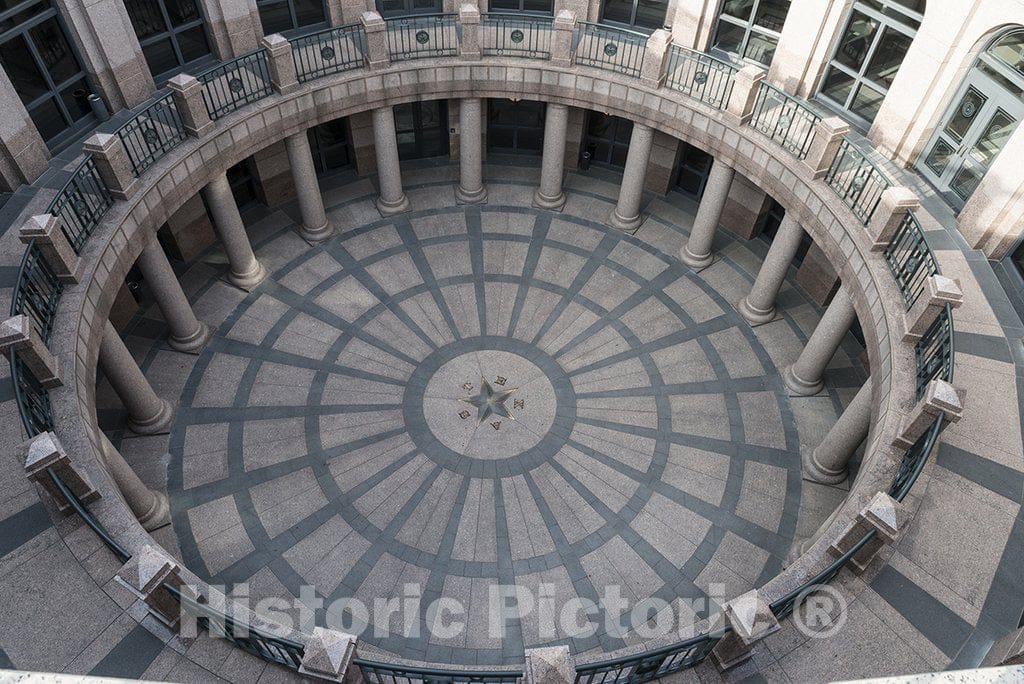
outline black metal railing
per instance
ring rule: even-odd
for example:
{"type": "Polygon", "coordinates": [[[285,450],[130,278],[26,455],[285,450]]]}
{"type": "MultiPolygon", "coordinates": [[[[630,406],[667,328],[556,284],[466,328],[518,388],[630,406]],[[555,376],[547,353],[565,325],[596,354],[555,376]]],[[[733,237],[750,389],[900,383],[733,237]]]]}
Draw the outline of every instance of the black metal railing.
{"type": "Polygon", "coordinates": [[[795,589],[771,603],[770,608],[777,619],[781,620],[794,612],[805,598],[811,595],[815,588],[827,584],[833,580],[857,552],[875,536],[875,530],[871,530],[845,553],[832,562],[808,580],[795,589]]]}
{"type": "Polygon", "coordinates": [[[951,308],[948,304],[915,344],[915,357],[917,370],[916,389],[916,396],[918,400],[924,395],[929,383],[937,378],[948,382],[952,381],[954,357],[955,356],[951,308]]]}
{"type": "Polygon", "coordinates": [[[12,381],[14,388],[15,397],[23,427],[27,435],[31,436],[54,429],[53,415],[49,396],[46,389],[42,387],[31,371],[23,365],[15,350],[11,349],[9,353],[12,381]]]}
{"type": "Polygon", "coordinates": [[[360,658],[353,658],[353,664],[359,667],[361,676],[371,684],[519,684],[523,679],[523,671],[465,671],[415,667],[394,663],[377,662],[360,658]]]}
{"type": "Polygon", "coordinates": [[[640,76],[643,66],[646,48],[647,35],[637,31],[587,22],[577,22],[573,42],[576,64],[591,66],[635,77],[640,76]]]}
{"type": "Polygon", "coordinates": [[[43,256],[34,240],[25,249],[12,294],[11,315],[23,314],[28,316],[37,333],[45,344],[49,342],[52,332],[53,324],[63,285],[43,256]]]}
{"type": "Polygon", "coordinates": [[[203,86],[203,99],[210,118],[215,120],[232,112],[242,106],[259,100],[271,94],[272,90],[267,51],[263,48],[230,60],[201,73],[196,77],[203,86]]]}
{"type": "Polygon", "coordinates": [[[95,163],[91,155],[86,155],[82,161],[48,207],[47,212],[60,218],[61,227],[73,250],[79,253],[90,235],[111,205],[113,200],[106,186],[95,167],[95,163]]]}
{"type": "Polygon", "coordinates": [[[736,67],[729,63],[706,54],[675,45],[670,45],[666,65],[665,86],[711,105],[719,109],[724,109],[728,103],[733,87],[736,67]]]}
{"type": "Polygon", "coordinates": [[[386,36],[388,49],[391,61],[402,61],[434,57],[458,56],[459,44],[457,14],[431,14],[429,15],[411,15],[386,19],[386,36]]]}
{"type": "Polygon", "coordinates": [[[749,125],[772,139],[799,159],[805,159],[813,140],[815,128],[821,118],[809,109],[806,102],[791,96],[769,84],[762,82],[756,97],[749,125]]]}
{"type": "Polygon", "coordinates": [[[117,130],[116,134],[122,142],[131,163],[133,174],[137,177],[163,156],[183,142],[187,136],[171,94],[169,93],[158,99],[135,116],[117,130]]]}
{"type": "Polygon", "coordinates": [[[865,225],[869,222],[880,200],[881,194],[893,184],[886,175],[858,148],[846,137],[841,142],[824,180],[865,225]]]}
{"type": "Polygon", "coordinates": [[[552,17],[496,13],[485,13],[481,19],[481,44],[482,54],[486,56],[507,56],[546,60],[551,58],[552,27],[553,23],[552,17]]]}
{"type": "Polygon", "coordinates": [[[615,659],[577,665],[575,684],[603,684],[624,683],[635,684],[653,680],[698,665],[707,657],[723,636],[730,632],[729,627],[699,635],[672,645],[615,659]]]}
{"type": "Polygon", "coordinates": [[[327,75],[366,66],[366,39],[364,27],[361,23],[355,23],[303,35],[290,39],[297,79],[300,83],[327,75]]]}
{"type": "Polygon", "coordinates": [[[928,458],[937,442],[944,418],[940,415],[934,420],[932,424],[903,455],[898,470],[887,494],[901,502],[909,492],[927,462],[928,458]]]}
{"type": "Polygon", "coordinates": [[[883,251],[883,255],[904,299],[905,309],[910,310],[924,289],[930,276],[940,273],[938,264],[916,217],[913,212],[908,211],[889,243],[883,251]]]}

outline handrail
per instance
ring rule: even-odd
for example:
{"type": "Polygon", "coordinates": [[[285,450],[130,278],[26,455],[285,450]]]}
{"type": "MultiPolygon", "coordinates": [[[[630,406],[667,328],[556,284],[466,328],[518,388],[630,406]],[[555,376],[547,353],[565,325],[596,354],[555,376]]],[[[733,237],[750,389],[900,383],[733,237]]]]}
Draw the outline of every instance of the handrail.
{"type": "Polygon", "coordinates": [[[341,26],[313,32],[294,37],[290,40],[297,79],[301,83],[330,74],[342,72],[361,67],[366,65],[366,42],[365,29],[361,23],[353,23],[341,26]]]}
{"type": "MultiPolygon", "coordinates": [[[[656,649],[614,659],[582,664],[577,669],[577,684],[628,681],[634,684],[679,671],[702,661],[729,630],[728,626],[656,649]]],[[[208,114],[215,120],[272,92],[267,52],[261,49],[215,66],[199,75],[208,114]]],[[[61,228],[78,254],[113,202],[91,156],[86,156],[47,209],[61,219],[61,228]]],[[[300,82],[365,65],[365,34],[361,25],[351,24],[293,38],[293,57],[300,82]],[[321,60],[329,61],[322,50],[345,38],[361,51],[357,59],[351,52],[330,67],[304,57],[319,46],[321,60]]],[[[170,95],[163,95],[116,131],[138,176],[185,139],[180,119],[170,95]],[[154,119],[167,128],[149,134],[154,119]]],[[[824,179],[863,224],[868,224],[890,179],[849,139],[844,137],[824,179]]],[[[805,156],[818,118],[804,103],[767,84],[761,84],[750,124],[798,158],[805,156]]],[[[638,77],[642,68],[647,35],[627,29],[578,21],[573,45],[577,62],[638,77]],[[602,56],[579,52],[581,43],[590,49],[607,39],[602,56]]],[[[670,45],[665,86],[720,109],[728,102],[736,68],[709,55],[670,45]]],[[[185,609],[194,613],[206,629],[215,629],[238,646],[266,660],[297,670],[305,648],[301,643],[259,631],[165,584],[185,609]]],[[[12,297],[11,314],[26,313],[44,342],[49,343],[62,285],[33,242],[27,245],[12,297]]],[[[938,264],[915,215],[910,211],[882,253],[909,309],[921,294],[926,277],[939,272],[938,264]]],[[[399,16],[388,20],[388,44],[392,60],[457,54],[458,25],[453,14],[399,16]],[[412,35],[420,46],[407,51],[395,50],[392,41],[412,35]]],[[[354,662],[378,684],[419,681],[428,684],[516,684],[522,677],[522,671],[470,671],[423,668],[356,658],[354,662]]],[[[952,311],[948,304],[915,347],[918,399],[935,377],[951,383],[955,356],[952,311]]],[[[19,413],[29,437],[54,428],[48,395],[12,350],[10,360],[19,413]]],[[[943,420],[941,415],[904,455],[888,492],[901,501],[917,480],[938,440],[943,420]]],[[[770,606],[779,619],[791,614],[802,595],[831,580],[876,533],[871,530],[847,552],[770,606]]],[[[131,556],[119,545],[50,468],[47,472],[72,508],[123,563],[131,556]]],[[[485,13],[484,24],[521,22],[533,25],[550,24],[550,18],[485,13]]],[[[546,51],[528,46],[517,51],[495,45],[489,48],[485,38],[484,53],[539,57],[546,51]]]]}

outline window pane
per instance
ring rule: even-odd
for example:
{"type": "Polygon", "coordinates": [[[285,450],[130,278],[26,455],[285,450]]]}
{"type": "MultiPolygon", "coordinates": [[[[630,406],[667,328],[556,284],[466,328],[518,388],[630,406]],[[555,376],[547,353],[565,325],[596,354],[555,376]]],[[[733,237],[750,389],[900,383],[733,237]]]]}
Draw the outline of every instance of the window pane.
{"type": "Polygon", "coordinates": [[[715,38],[714,47],[733,54],[739,54],[741,49],[742,43],[746,32],[744,28],[726,21],[719,21],[718,26],[717,34],[715,38]]]}
{"type": "Polygon", "coordinates": [[[834,60],[856,71],[860,70],[872,42],[874,35],[878,28],[878,22],[860,12],[853,12],[842,39],[837,48],[834,60]]]}
{"type": "Polygon", "coordinates": [[[859,87],[856,96],[850,106],[850,110],[870,122],[874,120],[885,94],[863,83],[859,87]]]}
{"type": "Polygon", "coordinates": [[[50,140],[62,132],[67,128],[67,123],[57,107],[53,99],[46,99],[29,110],[30,117],[44,140],[50,140]]]}
{"type": "Polygon", "coordinates": [[[989,122],[981,136],[970,151],[970,156],[987,168],[1005,144],[1016,126],[1016,121],[1000,108],[989,122]]]}
{"type": "Polygon", "coordinates": [[[525,11],[548,14],[553,14],[554,8],[554,0],[523,0],[523,5],[522,9],[525,11]]]}
{"type": "Polygon", "coordinates": [[[25,39],[21,36],[16,36],[0,46],[0,59],[6,72],[23,103],[27,104],[48,91],[48,86],[42,74],[31,57],[25,39]]]}
{"type": "Polygon", "coordinates": [[[1024,31],[1015,31],[997,41],[987,52],[1024,76],[1024,31]]]}
{"type": "Polygon", "coordinates": [[[839,69],[832,67],[828,71],[821,90],[821,93],[841,106],[845,106],[854,85],[854,79],[839,69]]]}
{"type": "Polygon", "coordinates": [[[298,26],[306,26],[314,24],[323,23],[326,21],[324,13],[323,0],[295,0],[294,3],[298,26]]]}
{"type": "Polygon", "coordinates": [[[965,133],[974,120],[975,116],[987,100],[985,96],[974,88],[970,86],[958,105],[956,110],[944,128],[945,133],[958,142],[962,140],[965,133]]]}
{"type": "Polygon", "coordinates": [[[632,122],[625,119],[616,118],[612,120],[616,122],[614,140],[618,143],[624,144],[628,146],[630,142],[633,126],[632,122]]]}
{"type": "MultiPolygon", "coordinates": [[[[202,18],[197,3],[193,0],[165,0],[165,6],[172,25],[176,27],[202,18]]],[[[153,0],[148,0],[148,2],[155,4],[153,0]]]]}
{"type": "Polygon", "coordinates": [[[603,9],[602,16],[603,20],[629,24],[632,17],[632,10],[633,4],[631,0],[606,0],[603,4],[603,9]]]}
{"type": "Polygon", "coordinates": [[[757,8],[754,20],[754,24],[776,32],[781,32],[784,22],[789,10],[790,4],[790,0],[761,0],[757,8]]]}
{"type": "Polygon", "coordinates": [[[173,70],[180,66],[172,45],[170,39],[165,39],[150,44],[143,47],[143,53],[149,67],[153,75],[159,75],[173,70]]]}
{"type": "Polygon", "coordinates": [[[968,199],[977,187],[981,180],[983,175],[981,170],[976,170],[965,164],[956,174],[950,186],[953,191],[964,200],[968,199]]]}
{"type": "Polygon", "coordinates": [[[667,12],[668,0],[639,0],[637,7],[636,16],[634,24],[640,27],[656,29],[664,25],[667,12]]]}
{"type": "Polygon", "coordinates": [[[32,39],[44,62],[45,69],[47,68],[54,83],[59,84],[79,74],[81,70],[68,42],[55,18],[51,18],[43,23],[30,29],[32,39]]]}
{"type": "Polygon", "coordinates": [[[519,0],[491,0],[489,6],[492,11],[497,10],[519,10],[519,0]]]}
{"type": "Polygon", "coordinates": [[[203,25],[199,25],[181,32],[177,34],[177,39],[183,58],[186,63],[191,62],[202,57],[209,55],[211,51],[207,39],[203,25]]]}
{"type": "Polygon", "coordinates": [[[165,21],[158,5],[151,0],[126,0],[125,6],[136,35],[140,40],[156,35],[166,29],[165,21]]]}
{"type": "Polygon", "coordinates": [[[391,16],[404,14],[408,11],[403,0],[377,0],[378,11],[385,16],[391,16]]]}
{"type": "Polygon", "coordinates": [[[291,17],[290,9],[287,2],[265,3],[259,6],[259,12],[262,26],[265,34],[271,34],[286,31],[294,28],[291,17]]]}
{"type": "Polygon", "coordinates": [[[941,176],[948,165],[954,150],[950,145],[940,138],[936,142],[931,151],[926,158],[925,163],[936,175],[941,176]]]}
{"type": "Polygon", "coordinates": [[[886,28],[883,32],[869,64],[863,75],[875,82],[888,88],[891,84],[912,42],[912,37],[890,28],[886,28]]]}
{"type": "Polygon", "coordinates": [[[89,88],[83,76],[77,80],[70,83],[61,91],[61,99],[70,117],[72,122],[76,121],[91,113],[91,107],[88,102],[89,88]]]}
{"type": "Polygon", "coordinates": [[[751,31],[744,57],[750,60],[766,66],[770,66],[778,42],[776,38],[761,34],[755,31],[751,31]]]}
{"type": "Polygon", "coordinates": [[[721,14],[727,15],[741,20],[745,22],[749,20],[754,2],[754,0],[726,0],[723,4],[721,14]]]}
{"type": "Polygon", "coordinates": [[[413,0],[412,9],[417,12],[433,12],[435,13],[442,12],[443,9],[441,0],[413,0]]]}

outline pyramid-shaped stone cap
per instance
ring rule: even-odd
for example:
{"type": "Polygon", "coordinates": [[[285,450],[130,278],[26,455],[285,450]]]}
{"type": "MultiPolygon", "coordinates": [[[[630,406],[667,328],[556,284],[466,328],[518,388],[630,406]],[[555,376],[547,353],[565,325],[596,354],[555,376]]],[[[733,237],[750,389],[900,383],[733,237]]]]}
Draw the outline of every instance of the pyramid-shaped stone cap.
{"type": "Polygon", "coordinates": [[[752,590],[726,603],[724,610],[727,620],[736,633],[745,643],[750,644],[776,631],[780,628],[778,621],[767,602],[762,598],[757,590],[752,590]]]}
{"type": "Polygon", "coordinates": [[[939,303],[948,303],[954,308],[959,307],[963,299],[963,294],[957,280],[940,274],[934,274],[928,280],[928,298],[934,302],[939,303]]]}
{"type": "Polygon", "coordinates": [[[570,684],[575,681],[576,675],[575,669],[568,646],[551,647],[527,649],[525,653],[526,661],[525,680],[526,684],[570,684]]]}
{"type": "Polygon", "coordinates": [[[128,560],[118,573],[117,578],[135,593],[142,597],[147,596],[161,584],[178,566],[166,553],[150,545],[146,545],[128,560]]]}
{"type": "Polygon", "coordinates": [[[19,314],[5,320],[0,324],[0,348],[5,350],[13,346],[23,344],[29,339],[30,329],[30,323],[27,315],[19,314]]]}
{"type": "Polygon", "coordinates": [[[299,671],[305,674],[341,682],[354,655],[357,639],[354,635],[315,626],[311,639],[307,643],[299,671]]]}
{"type": "Polygon", "coordinates": [[[43,432],[22,444],[22,452],[25,456],[25,469],[30,475],[41,470],[54,465],[61,460],[66,459],[66,454],[56,435],[52,432],[43,432]]]}
{"type": "Polygon", "coordinates": [[[946,413],[948,418],[952,421],[958,420],[963,410],[963,404],[958,391],[952,384],[940,379],[936,379],[929,383],[924,401],[928,407],[941,410],[946,413]]]}
{"type": "Polygon", "coordinates": [[[886,493],[879,490],[864,509],[860,512],[859,517],[890,542],[894,541],[900,530],[904,528],[911,515],[905,506],[886,493]]]}

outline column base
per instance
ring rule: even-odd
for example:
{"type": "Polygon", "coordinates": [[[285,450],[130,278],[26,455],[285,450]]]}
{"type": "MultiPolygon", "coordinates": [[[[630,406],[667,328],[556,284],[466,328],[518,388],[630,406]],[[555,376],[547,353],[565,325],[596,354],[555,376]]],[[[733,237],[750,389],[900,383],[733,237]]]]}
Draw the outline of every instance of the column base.
{"type": "Polygon", "coordinates": [[[816,449],[801,456],[801,464],[802,478],[809,481],[827,485],[833,485],[838,484],[847,479],[848,474],[845,468],[838,472],[825,468],[818,463],[814,455],[816,449]]]}
{"type": "Polygon", "coordinates": [[[166,400],[161,400],[161,409],[153,416],[144,420],[137,420],[131,417],[128,418],[127,423],[128,428],[133,432],[139,435],[147,436],[168,433],[174,418],[174,414],[172,406],[166,400]]]}
{"type": "Polygon", "coordinates": [[[487,189],[482,184],[480,188],[474,191],[465,190],[461,185],[456,188],[455,193],[456,203],[460,205],[469,204],[481,204],[486,202],[487,198],[487,189]]]}
{"type": "Polygon", "coordinates": [[[794,373],[792,364],[786,368],[783,377],[784,382],[792,395],[799,396],[811,396],[821,391],[824,387],[824,383],[823,378],[813,382],[806,381],[800,378],[794,373]]]}
{"type": "Polygon", "coordinates": [[[165,494],[151,490],[154,500],[150,510],[136,518],[146,531],[153,531],[171,523],[168,498],[165,494]]]}
{"type": "Polygon", "coordinates": [[[607,225],[618,230],[631,233],[636,231],[643,222],[643,218],[641,214],[631,217],[621,217],[617,212],[617,210],[613,210],[606,222],[607,225]]]}
{"type": "Polygon", "coordinates": [[[703,270],[712,264],[714,260],[714,255],[710,252],[704,255],[696,255],[690,252],[687,246],[680,251],[680,261],[695,271],[703,270]]]}
{"type": "Polygon", "coordinates": [[[382,217],[388,217],[404,213],[410,210],[410,204],[407,196],[403,193],[399,199],[394,202],[385,201],[382,197],[377,197],[376,204],[377,208],[382,217]]]}
{"type": "Polygon", "coordinates": [[[228,280],[237,287],[248,292],[253,290],[266,278],[268,274],[265,268],[260,261],[256,259],[252,268],[248,273],[240,274],[232,272],[228,274],[228,280]]]}
{"type": "Polygon", "coordinates": [[[567,198],[564,192],[560,192],[556,197],[548,197],[542,194],[538,188],[533,196],[532,206],[542,209],[559,212],[564,208],[567,198]]]}
{"type": "Polygon", "coordinates": [[[737,310],[746,321],[753,327],[765,324],[774,320],[776,313],[776,307],[772,306],[764,310],[753,307],[750,303],[748,297],[744,297],[737,305],[737,310]]]}
{"type": "Polygon", "coordinates": [[[304,225],[300,225],[298,233],[301,238],[306,241],[312,243],[324,242],[334,236],[334,227],[328,219],[323,225],[315,228],[311,228],[304,225]]]}
{"type": "Polygon", "coordinates": [[[168,339],[168,343],[171,348],[180,352],[192,354],[199,354],[206,345],[210,338],[211,334],[210,328],[204,322],[199,322],[199,327],[193,334],[185,338],[177,338],[172,336],[168,339]]]}

